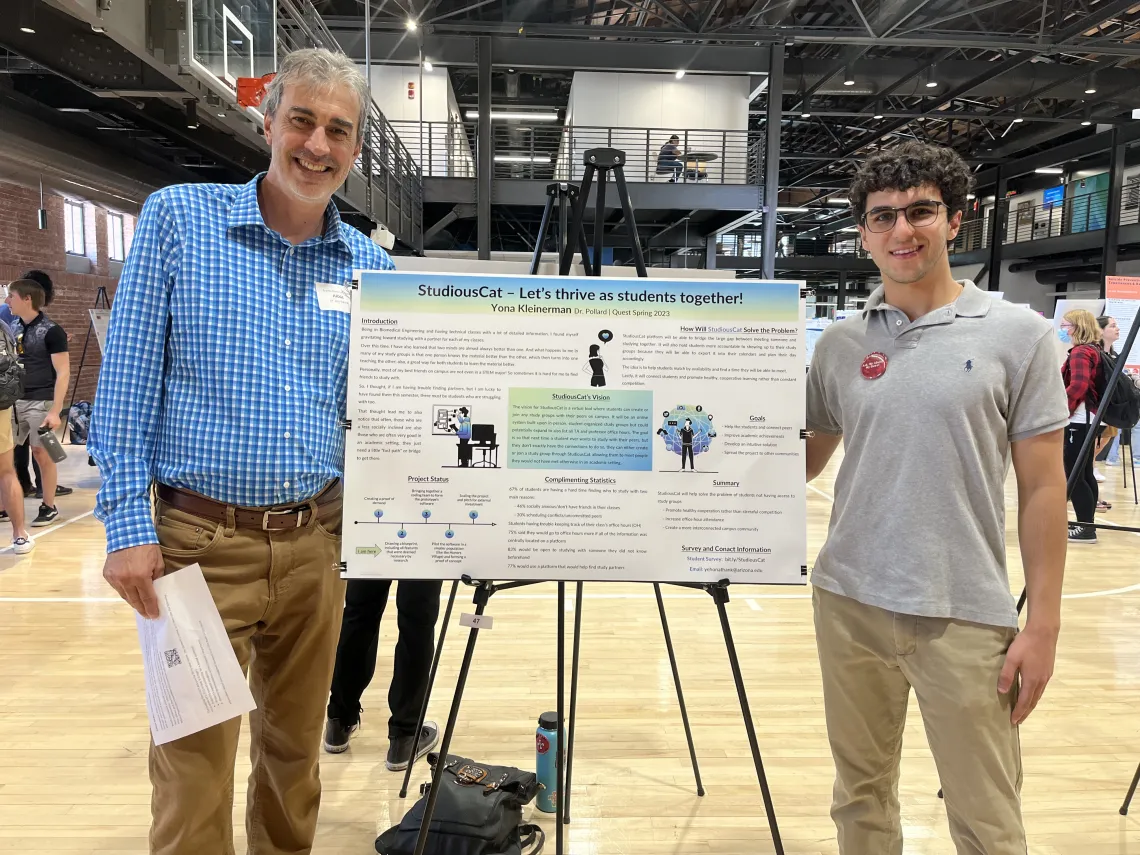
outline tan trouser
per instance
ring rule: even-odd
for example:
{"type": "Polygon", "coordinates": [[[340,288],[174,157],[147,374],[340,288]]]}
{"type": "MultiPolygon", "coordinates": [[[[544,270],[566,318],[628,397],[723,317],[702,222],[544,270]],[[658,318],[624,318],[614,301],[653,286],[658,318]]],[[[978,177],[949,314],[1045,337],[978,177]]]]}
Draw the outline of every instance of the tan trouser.
{"type": "MultiPolygon", "coordinates": [[[[311,852],[321,792],[318,768],[319,748],[344,599],[344,583],[333,565],[340,560],[340,504],[309,526],[277,532],[242,529],[199,518],[158,501],[156,512],[157,531],[168,572],[199,562],[242,668],[247,671],[257,709],[249,714],[252,770],[248,785],[246,824],[249,855],[297,855],[311,852]]],[[[234,855],[232,817],[235,765],[241,720],[237,718],[162,746],[151,746],[152,818],[150,850],[153,855],[234,855]]]]}
{"type": "Polygon", "coordinates": [[[826,722],[836,770],[832,814],[842,855],[902,855],[903,845],[898,794],[901,748],[910,690],[913,686],[944,793],[951,836],[959,855],[1023,855],[1027,852],[1020,806],[1022,772],[1018,731],[1009,721],[1015,694],[1000,695],[996,685],[1015,629],[892,613],[815,587],[813,595],[817,643],[823,679],[826,722]]]}

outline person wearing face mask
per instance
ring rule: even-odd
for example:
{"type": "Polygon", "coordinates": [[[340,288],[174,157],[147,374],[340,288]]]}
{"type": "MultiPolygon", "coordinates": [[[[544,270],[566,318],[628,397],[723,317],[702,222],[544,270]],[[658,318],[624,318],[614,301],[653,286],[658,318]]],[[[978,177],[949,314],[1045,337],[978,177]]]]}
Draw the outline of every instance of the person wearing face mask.
{"type": "MultiPolygon", "coordinates": [[[[245,807],[249,855],[312,852],[321,793],[318,765],[323,722],[345,595],[345,583],[335,568],[340,552],[350,316],[324,289],[350,284],[355,269],[392,269],[391,258],[368,237],[343,222],[332,199],[360,155],[369,101],[366,81],[350,57],[322,49],[305,49],[283,57],[262,105],[264,135],[272,150],[268,170],[243,185],[195,184],[165,187],[146,199],[116,292],[87,446],[103,474],[95,511],[107,531],[106,581],[145,619],[160,615],[153,580],[199,563],[257,705],[249,717],[252,768],[245,807]]],[[[151,855],[234,855],[232,812],[240,717],[151,749],[151,855]]]]}
{"type": "Polygon", "coordinates": [[[836,476],[830,531],[813,569],[813,603],[827,727],[836,773],[832,809],[841,855],[897,855],[904,850],[898,788],[903,732],[913,687],[943,789],[951,836],[959,853],[1025,855],[1026,841],[1020,795],[1022,769],[1017,728],[1035,708],[1051,678],[1057,645],[1065,554],[1065,488],[1061,443],[1067,413],[1051,324],[953,277],[946,251],[960,227],[972,180],[970,168],[950,149],[913,143],[871,157],[859,168],[848,197],[863,242],[883,277],[861,313],[826,327],[815,346],[807,381],[807,479],[820,475],[841,440],[845,451],[836,476]],[[1027,622],[1021,632],[1006,567],[1005,483],[1010,463],[1016,473],[1019,541],[1028,594],[1027,622]]]}
{"type": "MultiPolygon", "coordinates": [[[[1097,382],[1100,360],[1106,357],[1100,346],[1102,338],[1101,330],[1093,314],[1085,310],[1071,310],[1062,317],[1059,330],[1062,341],[1071,346],[1062,369],[1068,401],[1069,419],[1064,441],[1064,461],[1066,479],[1070,477],[1075,469],[1080,451],[1091,427],[1091,420],[1099,401],[1100,392],[1097,382]]],[[[1099,495],[1098,483],[1094,476],[1093,454],[1088,454],[1076,479],[1071,496],[1071,501],[1078,524],[1069,527],[1069,543],[1097,543],[1096,530],[1079,523],[1093,523],[1099,495]]]]}

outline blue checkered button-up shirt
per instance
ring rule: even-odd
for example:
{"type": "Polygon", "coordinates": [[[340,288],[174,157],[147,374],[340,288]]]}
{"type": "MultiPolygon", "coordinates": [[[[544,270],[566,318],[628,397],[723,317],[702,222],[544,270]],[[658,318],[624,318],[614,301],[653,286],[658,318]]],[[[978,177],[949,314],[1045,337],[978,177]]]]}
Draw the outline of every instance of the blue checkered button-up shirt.
{"type": "Polygon", "coordinates": [[[245,185],[177,185],[153,193],[143,208],[115,297],[87,446],[104,476],[94,513],[105,523],[108,551],[157,542],[148,490],[153,481],[198,492],[221,502],[250,507],[300,502],[317,493],[327,482],[342,475],[350,329],[350,314],[319,308],[315,283],[349,284],[354,269],[394,269],[390,256],[361,233],[343,223],[330,203],[324,235],[293,246],[265,225],[256,197],[260,175],[245,185]]]}

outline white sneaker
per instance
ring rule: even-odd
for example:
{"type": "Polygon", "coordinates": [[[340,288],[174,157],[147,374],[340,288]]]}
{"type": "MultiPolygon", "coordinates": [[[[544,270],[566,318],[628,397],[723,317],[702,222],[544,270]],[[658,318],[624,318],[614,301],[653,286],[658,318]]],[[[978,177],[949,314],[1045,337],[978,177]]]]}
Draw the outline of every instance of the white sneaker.
{"type": "Polygon", "coordinates": [[[1105,475],[1098,470],[1094,468],[1094,477],[1097,482],[1105,482],[1105,475]]]}
{"type": "Polygon", "coordinates": [[[35,543],[33,538],[29,536],[20,536],[12,539],[12,549],[14,554],[27,554],[33,551],[35,547],[35,543]]]}

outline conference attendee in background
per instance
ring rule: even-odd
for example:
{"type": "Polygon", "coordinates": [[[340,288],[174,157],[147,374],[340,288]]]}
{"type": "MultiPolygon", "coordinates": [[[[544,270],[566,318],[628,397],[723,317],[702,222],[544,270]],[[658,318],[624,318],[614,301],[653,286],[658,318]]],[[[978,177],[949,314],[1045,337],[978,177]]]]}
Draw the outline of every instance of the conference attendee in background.
{"type": "MultiPolygon", "coordinates": [[[[11,550],[14,554],[23,555],[30,553],[35,547],[34,540],[25,526],[24,497],[13,466],[14,430],[13,405],[0,410],[0,497],[4,510],[0,510],[0,520],[10,521],[12,528],[11,550]]],[[[20,363],[16,341],[7,323],[0,323],[0,389],[6,396],[5,403],[15,397],[23,382],[23,369],[20,363]]],[[[0,307],[10,311],[5,302],[0,307]]]]}
{"type": "MultiPolygon", "coordinates": [[[[1101,424],[1098,429],[1095,460],[1113,465],[1117,464],[1117,457],[1120,440],[1120,431],[1114,426],[1101,424]]],[[[1100,344],[1101,354],[1105,357],[1108,370],[1110,373],[1116,362],[1115,345],[1120,335],[1120,329],[1115,319],[1109,316],[1102,316],[1097,318],[1102,338],[1100,344]]],[[[1111,510],[1111,503],[1098,499],[1097,510],[1111,510]]],[[[1094,465],[1094,477],[1098,482],[1104,482],[1105,476],[1094,465]]]]}
{"type": "Polygon", "coordinates": [[[670,183],[675,183],[683,170],[683,163],[680,158],[679,136],[675,134],[660,148],[657,162],[656,173],[663,175],[671,175],[670,183]]]}
{"type": "Polygon", "coordinates": [[[61,427],[62,412],[70,381],[70,362],[67,337],[63,329],[44,314],[45,296],[43,288],[34,280],[20,279],[10,284],[7,304],[18,320],[15,335],[19,356],[25,370],[23,395],[15,406],[15,443],[28,442],[42,479],[42,498],[38,514],[31,524],[34,528],[50,525],[59,515],[55,504],[58,467],[44,446],[40,431],[45,428],[55,432],[61,427]]]}
{"type": "MultiPolygon", "coordinates": [[[[1086,310],[1071,310],[1062,317],[1059,330],[1062,339],[1070,348],[1062,369],[1068,401],[1069,420],[1064,441],[1064,462],[1066,478],[1070,476],[1074,470],[1098,404],[1101,391],[1097,381],[1101,360],[1106,357],[1100,346],[1101,330],[1094,315],[1086,310]]],[[[1071,499],[1077,523],[1069,527],[1069,543],[1097,543],[1096,529],[1080,523],[1095,523],[1095,512],[1099,497],[1099,487],[1094,475],[1094,456],[1091,448],[1080,466],[1071,495],[1071,499]]]]}
{"type": "MultiPolygon", "coordinates": [[[[333,301],[319,300],[318,283],[350,283],[354,269],[392,269],[386,252],[342,221],[332,200],[360,152],[367,105],[367,84],[348,56],[312,48],[284,56],[263,102],[265,138],[272,148],[268,171],[243,185],[194,184],[166,187],[150,196],[142,210],[114,302],[88,444],[104,478],[95,509],[107,533],[106,581],[144,618],[160,616],[153,580],[194,563],[200,566],[258,706],[249,716],[252,768],[245,805],[249,855],[299,855],[312,849],[321,794],[318,766],[325,702],[332,671],[346,585],[333,565],[339,561],[350,316],[333,301]]],[[[237,718],[150,750],[149,771],[153,789],[150,852],[158,855],[231,854],[234,770],[241,720],[237,718]]]]}
{"type": "MultiPolygon", "coordinates": [[[[21,443],[17,444],[14,453],[15,470],[26,497],[43,499],[43,483],[37,460],[31,455],[29,442],[27,438],[21,443]],[[34,476],[34,486],[32,477],[29,473],[29,464],[34,476]]],[[[34,281],[42,287],[45,296],[44,303],[45,309],[51,306],[54,300],[55,290],[53,281],[47,272],[37,269],[32,269],[23,273],[21,278],[34,281]]],[[[56,497],[72,494],[73,488],[56,483],[55,493],[56,497]]],[[[73,335],[66,333],[66,341],[70,344],[73,335]]],[[[17,331],[13,325],[13,334],[17,331]]],[[[16,320],[13,315],[13,324],[16,320]]]]}
{"type": "MultiPolygon", "coordinates": [[[[389,746],[384,764],[389,771],[400,771],[432,750],[438,742],[438,725],[433,722],[425,722],[413,757],[416,727],[427,689],[434,648],[434,629],[438,614],[442,582],[399,580],[396,591],[397,624],[399,636],[395,651],[393,673],[388,692],[389,717],[388,726],[389,746]]],[[[389,595],[391,580],[352,580],[348,584],[327,713],[323,748],[330,753],[342,753],[348,748],[351,737],[359,728],[362,710],[361,699],[374,674],[381,621],[389,595]]]]}
{"type": "Polygon", "coordinates": [[[841,440],[846,448],[836,476],[829,533],[813,570],[814,611],[828,734],[836,770],[832,809],[842,855],[900,855],[904,847],[898,790],[902,740],[911,689],[915,692],[944,794],[951,836],[959,853],[1022,855],[1027,851],[1020,799],[1022,772],[1017,728],[1035,708],[1052,674],[1060,622],[1060,598],[1065,556],[1065,488],[1061,443],[1067,416],[1052,324],[952,277],[946,249],[958,232],[971,182],[971,171],[954,151],[915,142],[869,158],[858,172],[848,195],[861,238],[883,277],[860,314],[827,327],[816,344],[807,380],[807,479],[819,477],[841,440]],[[1004,487],[1010,460],[1017,479],[1018,532],[1028,594],[1027,621],[1021,633],[1006,567],[1004,487]]]}

